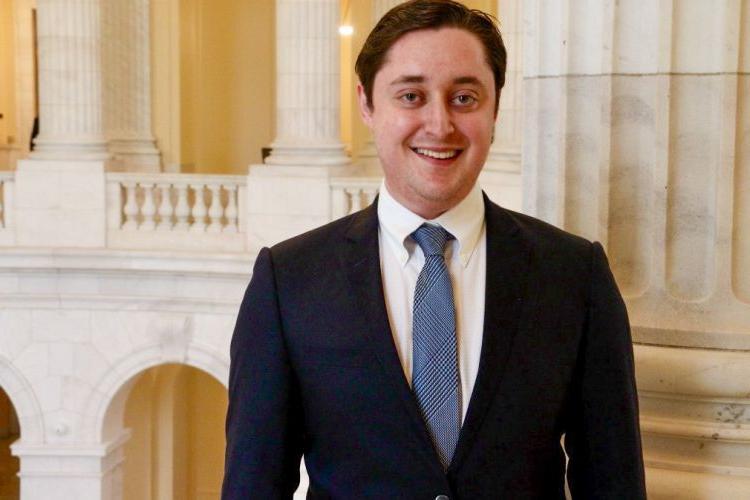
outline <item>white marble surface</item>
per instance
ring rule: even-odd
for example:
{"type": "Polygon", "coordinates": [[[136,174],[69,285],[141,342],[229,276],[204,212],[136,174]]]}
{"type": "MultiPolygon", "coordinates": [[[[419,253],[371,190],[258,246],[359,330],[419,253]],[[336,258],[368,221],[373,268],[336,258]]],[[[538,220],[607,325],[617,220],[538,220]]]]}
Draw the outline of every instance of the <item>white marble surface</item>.
{"type": "Polygon", "coordinates": [[[101,55],[101,15],[100,2],[87,0],[37,0],[37,21],[40,129],[32,156],[39,159],[82,159],[101,160],[107,158],[103,119],[101,55]]]}
{"type": "Polygon", "coordinates": [[[500,96],[498,115],[494,133],[494,138],[484,171],[491,170],[520,173],[521,165],[521,148],[523,128],[523,37],[522,14],[523,3],[519,0],[498,0],[497,7],[499,27],[506,50],[507,57],[505,79],[505,83],[500,96]]]}
{"type": "Polygon", "coordinates": [[[346,165],[349,161],[340,138],[340,97],[339,85],[340,63],[338,26],[340,17],[338,0],[276,0],[276,58],[277,62],[276,125],[276,137],[272,145],[272,153],[266,160],[267,164],[282,165],[346,165]]]}
{"type": "Polygon", "coordinates": [[[579,234],[605,243],[613,271],[627,302],[634,334],[648,485],[651,498],[737,498],[750,495],[750,428],[744,415],[750,402],[750,379],[745,371],[750,364],[750,303],[746,295],[750,218],[746,207],[748,159],[746,147],[748,90],[742,65],[749,46],[742,34],[748,12],[741,2],[673,2],[568,0],[550,3],[534,1],[524,3],[525,46],[523,195],[525,211],[579,234]]]}
{"type": "Polygon", "coordinates": [[[14,217],[19,222],[15,225],[16,243],[21,246],[88,247],[103,247],[105,243],[105,221],[101,214],[107,213],[104,188],[104,163],[100,161],[80,161],[38,160],[20,160],[15,176],[14,217]]]}
{"type": "Polygon", "coordinates": [[[102,3],[102,44],[104,125],[109,151],[113,154],[107,166],[112,170],[160,171],[160,154],[152,134],[150,23],[149,0],[110,0],[102,3]]]}
{"type": "Polygon", "coordinates": [[[128,381],[147,368],[172,361],[200,368],[226,384],[228,373],[228,348],[238,307],[250,275],[253,260],[248,254],[161,252],[144,252],[73,249],[0,249],[0,328],[0,384],[9,396],[20,418],[22,439],[13,446],[13,453],[20,457],[24,499],[49,498],[49,491],[67,491],[75,498],[93,499],[116,498],[118,464],[122,459],[119,446],[107,440],[122,432],[122,422],[107,422],[114,417],[108,411],[115,397],[128,381]]]}

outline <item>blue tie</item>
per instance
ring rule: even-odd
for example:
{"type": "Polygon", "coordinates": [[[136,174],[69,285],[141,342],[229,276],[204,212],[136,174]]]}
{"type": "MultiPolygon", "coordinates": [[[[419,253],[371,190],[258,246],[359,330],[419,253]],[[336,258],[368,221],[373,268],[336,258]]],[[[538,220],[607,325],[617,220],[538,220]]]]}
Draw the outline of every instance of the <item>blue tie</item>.
{"type": "Polygon", "coordinates": [[[424,420],[427,425],[444,469],[450,464],[458,439],[461,423],[461,399],[458,367],[455,311],[451,281],[443,254],[446,242],[453,237],[441,227],[424,224],[411,235],[421,248],[425,256],[425,262],[416,282],[413,311],[413,362],[412,387],[424,420]]]}

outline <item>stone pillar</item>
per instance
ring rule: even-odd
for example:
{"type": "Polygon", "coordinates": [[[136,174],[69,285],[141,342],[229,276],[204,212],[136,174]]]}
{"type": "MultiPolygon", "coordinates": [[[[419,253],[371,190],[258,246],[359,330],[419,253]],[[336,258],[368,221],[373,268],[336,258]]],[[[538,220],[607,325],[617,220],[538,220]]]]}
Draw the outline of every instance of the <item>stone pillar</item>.
{"type": "Polygon", "coordinates": [[[488,169],[515,172],[520,172],[521,166],[521,155],[523,88],[523,38],[521,12],[522,8],[522,0],[498,0],[498,14],[499,26],[507,54],[507,63],[504,87],[501,94],[493,144],[490,150],[486,167],[488,169]]]}
{"type": "Polygon", "coordinates": [[[507,54],[507,63],[505,81],[501,94],[497,120],[494,132],[494,139],[483,171],[480,178],[480,183],[487,194],[496,202],[508,208],[515,210],[521,210],[521,153],[523,98],[523,53],[522,0],[497,0],[497,7],[499,26],[507,54]]]}
{"type": "MultiPolygon", "coordinates": [[[[358,162],[363,168],[364,173],[370,175],[382,175],[382,170],[373,139],[370,137],[359,154],[358,162]]],[[[374,27],[383,15],[398,4],[403,3],[404,0],[373,0],[372,8],[372,26],[374,27]]]]}
{"type": "Polygon", "coordinates": [[[104,163],[108,156],[103,127],[100,0],[37,0],[37,21],[40,131],[29,159],[19,161],[16,174],[14,202],[16,243],[22,246],[58,247],[101,247],[106,245],[105,215],[106,211],[104,163]]]}
{"type": "Polygon", "coordinates": [[[629,309],[634,337],[649,498],[740,498],[750,493],[750,77],[750,12],[745,1],[704,2],[699,0],[673,2],[568,0],[554,3],[538,0],[524,3],[526,38],[523,184],[525,211],[588,238],[603,241],[629,309]]]}
{"type": "Polygon", "coordinates": [[[273,151],[264,165],[250,165],[247,186],[247,245],[252,252],[330,221],[332,210],[331,177],[352,174],[351,165],[340,139],[339,65],[340,61],[338,32],[339,0],[277,0],[277,90],[277,137],[272,146],[273,151]]]}
{"type": "Polygon", "coordinates": [[[96,0],[37,0],[37,15],[40,132],[35,141],[35,149],[31,157],[39,159],[103,160],[107,157],[103,128],[100,1],[96,0]]]}
{"type": "Polygon", "coordinates": [[[116,440],[101,444],[70,444],[60,445],[50,444],[28,445],[20,441],[11,445],[12,454],[20,458],[21,500],[35,500],[49,498],[61,498],[83,500],[120,500],[123,494],[122,475],[122,465],[124,461],[124,445],[130,437],[130,431],[124,431],[116,440]]]}
{"type": "Polygon", "coordinates": [[[276,0],[277,109],[277,135],[266,163],[274,165],[346,165],[349,161],[340,138],[339,65],[339,0],[276,0]]]}
{"type": "Polygon", "coordinates": [[[102,3],[103,33],[103,68],[105,89],[104,114],[105,129],[112,158],[109,165],[112,170],[138,171],[160,171],[160,156],[152,132],[151,113],[150,60],[150,16],[148,0],[109,0],[102,3]]]}

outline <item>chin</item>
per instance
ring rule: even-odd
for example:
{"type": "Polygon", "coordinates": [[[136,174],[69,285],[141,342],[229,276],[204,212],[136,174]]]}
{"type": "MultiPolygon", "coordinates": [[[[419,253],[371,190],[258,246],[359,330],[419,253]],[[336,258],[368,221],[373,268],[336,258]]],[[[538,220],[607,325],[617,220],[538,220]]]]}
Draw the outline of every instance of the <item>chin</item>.
{"type": "Polygon", "coordinates": [[[461,198],[456,190],[452,189],[436,189],[438,188],[425,190],[419,193],[419,197],[423,206],[428,207],[433,211],[438,211],[443,212],[448,210],[460,202],[461,198]]]}

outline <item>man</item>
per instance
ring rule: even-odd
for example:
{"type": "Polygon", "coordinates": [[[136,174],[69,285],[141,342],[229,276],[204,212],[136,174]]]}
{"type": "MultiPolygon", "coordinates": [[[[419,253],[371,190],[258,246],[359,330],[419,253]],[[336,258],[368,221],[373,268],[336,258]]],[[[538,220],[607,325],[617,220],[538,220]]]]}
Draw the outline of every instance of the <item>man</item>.
{"type": "Polygon", "coordinates": [[[492,18],[448,0],[413,0],[389,11],[371,33],[357,61],[361,115],[373,133],[385,176],[377,202],[365,210],[260,252],[240,311],[232,343],[224,498],[290,498],[297,487],[300,458],[304,455],[310,482],[308,498],[460,498],[564,498],[566,458],[560,444],[562,435],[569,460],[566,476],[574,498],[645,498],[631,343],[626,312],[600,245],[583,240],[534,219],[502,209],[484,197],[475,183],[490,147],[505,67],[505,50],[492,18]]]}

